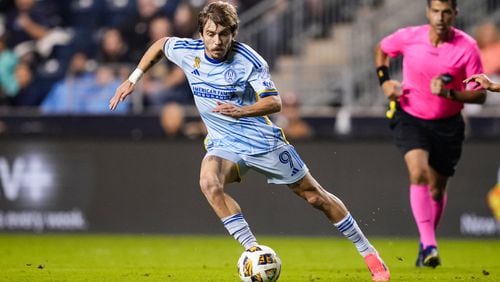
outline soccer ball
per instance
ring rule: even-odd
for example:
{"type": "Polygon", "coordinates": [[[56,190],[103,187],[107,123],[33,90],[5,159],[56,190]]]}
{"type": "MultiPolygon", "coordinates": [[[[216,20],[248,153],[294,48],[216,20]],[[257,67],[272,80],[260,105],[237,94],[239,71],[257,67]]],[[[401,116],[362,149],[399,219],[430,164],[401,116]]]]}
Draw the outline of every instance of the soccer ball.
{"type": "Polygon", "coordinates": [[[275,251],[269,247],[263,245],[259,245],[250,248],[242,253],[237,263],[238,273],[242,281],[247,282],[273,282],[278,280],[281,269],[281,261],[275,251]]]}

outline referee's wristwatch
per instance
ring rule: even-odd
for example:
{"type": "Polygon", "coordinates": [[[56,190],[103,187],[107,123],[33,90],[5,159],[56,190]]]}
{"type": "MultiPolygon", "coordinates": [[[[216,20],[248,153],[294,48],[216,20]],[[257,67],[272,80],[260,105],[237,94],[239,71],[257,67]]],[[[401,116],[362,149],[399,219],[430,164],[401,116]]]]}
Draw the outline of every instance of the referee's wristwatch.
{"type": "Polygon", "coordinates": [[[449,89],[448,94],[448,98],[454,100],[456,99],[456,94],[454,90],[453,89],[449,89]]]}
{"type": "Polygon", "coordinates": [[[447,89],[447,90],[444,94],[438,95],[440,96],[447,99],[454,100],[455,100],[456,96],[456,94],[454,90],[452,89],[447,89]]]}
{"type": "Polygon", "coordinates": [[[456,94],[454,90],[452,89],[448,89],[447,93],[446,98],[451,100],[455,100],[456,96],[455,94],[456,94]]]}

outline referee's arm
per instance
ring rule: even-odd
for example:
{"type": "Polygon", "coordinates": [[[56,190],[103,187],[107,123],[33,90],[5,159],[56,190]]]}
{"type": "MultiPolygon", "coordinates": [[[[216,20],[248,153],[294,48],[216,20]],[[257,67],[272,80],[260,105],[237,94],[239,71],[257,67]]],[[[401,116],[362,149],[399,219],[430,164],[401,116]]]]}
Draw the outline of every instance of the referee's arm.
{"type": "Polygon", "coordinates": [[[396,100],[402,94],[401,87],[401,83],[396,80],[391,80],[389,74],[389,69],[390,59],[388,55],[382,49],[379,42],[375,48],[374,53],[374,57],[376,70],[378,79],[379,79],[379,83],[382,88],[384,95],[390,100],[396,100]]]}
{"type": "Polygon", "coordinates": [[[457,90],[445,88],[446,83],[443,80],[442,76],[437,76],[432,79],[430,87],[432,93],[444,98],[464,103],[479,104],[483,104],[486,100],[487,91],[483,88],[472,90],[457,90]]]}
{"type": "Polygon", "coordinates": [[[449,95],[448,93],[449,98],[463,103],[482,104],[484,104],[486,100],[486,90],[482,89],[478,90],[467,90],[459,91],[449,90],[449,95]]]}

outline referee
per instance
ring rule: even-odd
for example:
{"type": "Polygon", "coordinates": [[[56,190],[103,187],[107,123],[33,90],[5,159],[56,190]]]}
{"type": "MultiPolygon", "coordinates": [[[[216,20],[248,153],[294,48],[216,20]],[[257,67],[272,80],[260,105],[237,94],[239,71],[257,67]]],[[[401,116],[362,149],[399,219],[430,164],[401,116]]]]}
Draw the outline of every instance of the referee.
{"type": "Polygon", "coordinates": [[[390,121],[395,144],[403,155],[409,174],[411,207],[420,236],[419,250],[416,265],[420,267],[435,267],[441,264],[436,237],[436,229],[445,208],[447,199],[446,189],[448,180],[455,172],[455,167],[460,159],[464,134],[464,123],[461,113],[464,103],[483,104],[486,98],[486,91],[476,83],[464,84],[466,78],[483,71],[476,42],[464,32],[453,27],[458,12],[456,0],[427,0],[426,14],[429,24],[402,28],[383,38],[375,47],[375,63],[380,84],[383,92],[395,107],[395,112],[390,121]],[[403,56],[403,81],[390,80],[388,69],[391,57],[403,56]]]}

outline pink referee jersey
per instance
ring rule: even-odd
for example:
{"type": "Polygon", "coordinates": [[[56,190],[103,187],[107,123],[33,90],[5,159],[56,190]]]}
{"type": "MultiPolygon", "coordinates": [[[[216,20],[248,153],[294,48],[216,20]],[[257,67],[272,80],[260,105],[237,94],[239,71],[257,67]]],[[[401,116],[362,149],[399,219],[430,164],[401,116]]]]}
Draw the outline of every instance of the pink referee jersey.
{"type": "Polygon", "coordinates": [[[447,118],[460,112],[463,107],[463,103],[443,98],[430,93],[430,82],[433,77],[445,74],[453,75],[453,81],[445,87],[459,91],[465,88],[462,81],[471,75],[483,72],[479,51],[475,40],[461,30],[453,28],[454,35],[452,40],[436,47],[431,44],[429,36],[430,25],[424,25],[403,28],[384,38],[381,42],[381,49],[391,57],[403,55],[403,77],[402,86],[403,94],[399,100],[403,110],[416,117],[428,120],[447,118]]]}

